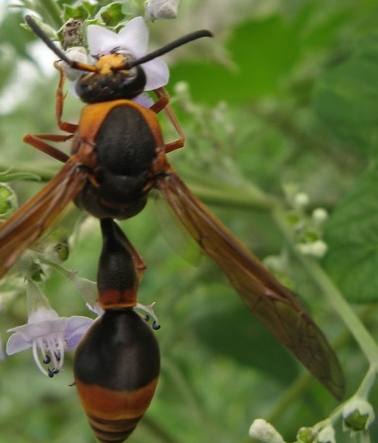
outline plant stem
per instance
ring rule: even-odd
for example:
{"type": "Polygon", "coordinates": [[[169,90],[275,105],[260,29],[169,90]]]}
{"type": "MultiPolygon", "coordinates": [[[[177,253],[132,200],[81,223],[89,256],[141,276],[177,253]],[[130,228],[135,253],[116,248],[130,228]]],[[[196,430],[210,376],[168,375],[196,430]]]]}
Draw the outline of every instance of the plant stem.
{"type": "Polygon", "coordinates": [[[264,194],[257,189],[247,188],[242,190],[238,188],[234,188],[230,186],[219,187],[219,185],[207,186],[203,186],[196,181],[188,180],[187,183],[191,191],[200,199],[208,204],[212,204],[229,208],[231,207],[251,210],[252,209],[267,211],[271,211],[278,204],[278,200],[274,199],[271,195],[264,194]]]}
{"type": "Polygon", "coordinates": [[[280,229],[288,240],[290,245],[298,258],[309,274],[322,291],[327,300],[341,318],[350,332],[354,337],[371,366],[378,368],[378,346],[363,324],[350,306],[346,301],[341,293],[324,270],[319,265],[315,260],[304,256],[296,251],[293,245],[292,237],[285,223],[283,213],[275,210],[273,217],[280,229]]]}
{"type": "Polygon", "coordinates": [[[375,380],[377,372],[377,367],[373,365],[371,365],[368,371],[360,385],[355,394],[356,397],[367,398],[373,384],[375,380]]]}

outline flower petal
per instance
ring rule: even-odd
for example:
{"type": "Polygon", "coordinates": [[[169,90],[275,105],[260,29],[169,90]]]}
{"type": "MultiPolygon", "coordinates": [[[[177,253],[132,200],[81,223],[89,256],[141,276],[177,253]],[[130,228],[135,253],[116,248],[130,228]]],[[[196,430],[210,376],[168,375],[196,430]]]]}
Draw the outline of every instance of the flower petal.
{"type": "Polygon", "coordinates": [[[9,328],[8,332],[13,332],[19,334],[24,340],[29,341],[55,333],[64,333],[66,326],[67,322],[67,318],[63,317],[56,317],[58,318],[49,319],[45,320],[35,321],[35,319],[30,323],[10,329],[9,328]]]}
{"type": "Polygon", "coordinates": [[[142,106],[146,108],[150,108],[154,103],[154,101],[145,93],[143,93],[133,98],[133,101],[142,106]]]}
{"type": "Polygon", "coordinates": [[[32,346],[32,342],[24,339],[20,334],[16,333],[15,333],[8,339],[6,347],[6,352],[8,355],[12,355],[16,353],[20,352],[29,348],[32,346]]]}
{"type": "Polygon", "coordinates": [[[97,25],[89,25],[87,28],[87,39],[88,43],[89,51],[91,55],[97,55],[110,52],[114,48],[118,47],[118,43],[117,34],[101,26],[97,25]]]}
{"type": "Polygon", "coordinates": [[[56,311],[50,308],[48,308],[44,306],[40,306],[35,311],[31,312],[28,319],[28,323],[37,323],[41,321],[53,319],[57,319],[60,317],[59,316],[56,311]]]}
{"type": "Polygon", "coordinates": [[[145,90],[148,91],[159,88],[167,84],[169,79],[169,69],[166,63],[158,58],[146,63],[142,65],[142,69],[143,69],[146,75],[147,80],[145,90]]]}
{"type": "Polygon", "coordinates": [[[134,19],[130,20],[124,28],[118,33],[119,39],[119,47],[122,49],[132,50],[132,54],[137,58],[145,55],[147,51],[148,46],[149,32],[147,25],[142,17],[135,17],[134,19]]]}
{"type": "Polygon", "coordinates": [[[66,350],[70,350],[76,347],[78,343],[82,337],[87,331],[92,324],[93,324],[94,320],[90,318],[82,316],[73,316],[68,319],[66,333],[65,331],[66,350]]]}
{"type": "Polygon", "coordinates": [[[117,48],[129,51],[136,59],[146,54],[149,35],[148,29],[142,17],[136,17],[129,22],[118,34],[103,27],[96,25],[89,25],[87,29],[87,38],[89,50],[92,55],[106,54],[117,48]]]}

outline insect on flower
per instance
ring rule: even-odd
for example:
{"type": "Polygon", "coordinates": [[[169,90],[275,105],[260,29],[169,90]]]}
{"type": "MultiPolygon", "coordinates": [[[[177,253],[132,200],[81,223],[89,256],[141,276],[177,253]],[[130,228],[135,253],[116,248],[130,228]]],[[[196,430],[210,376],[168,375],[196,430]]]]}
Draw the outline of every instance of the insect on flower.
{"type": "Polygon", "coordinates": [[[55,177],[0,228],[0,256],[4,258],[0,265],[0,277],[10,268],[26,248],[33,244],[53,223],[70,201],[99,219],[125,219],[135,216],[144,208],[150,191],[155,188],[167,202],[181,223],[206,255],[215,261],[248,308],[319,380],[324,386],[338,398],[343,395],[344,385],[343,374],[335,354],[321,331],[299,304],[294,294],[275,279],[258,260],[190,191],[169,163],[167,153],[183,146],[182,132],[169,107],[168,96],[162,88],[155,90],[157,101],[147,108],[132,100],[146,89],[146,76],[143,68],[146,63],[179,46],[195,39],[212,35],[207,31],[199,31],[177,40],[151,53],[136,59],[118,48],[99,56],[93,65],[72,61],[52,43],[31,18],[27,17],[26,22],[54,53],[72,68],[83,71],[76,84],[76,92],[85,104],[77,125],[62,121],[65,73],[60,63],[55,64],[60,73],[57,95],[56,112],[58,127],[69,135],[26,135],[25,141],[65,164],[55,177]],[[162,110],[166,110],[181,138],[169,143],[164,142],[157,115],[162,110]],[[48,143],[68,140],[72,139],[71,156],[67,155],[48,143]]]}

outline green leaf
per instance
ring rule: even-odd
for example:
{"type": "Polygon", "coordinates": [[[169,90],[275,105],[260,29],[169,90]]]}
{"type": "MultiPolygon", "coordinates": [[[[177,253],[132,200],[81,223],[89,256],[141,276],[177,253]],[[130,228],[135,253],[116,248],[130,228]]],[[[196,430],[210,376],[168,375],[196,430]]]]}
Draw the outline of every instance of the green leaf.
{"type": "Polygon", "coordinates": [[[94,5],[87,1],[83,1],[75,6],[71,6],[66,4],[63,5],[63,18],[65,22],[72,18],[84,20],[93,16],[97,9],[97,6],[94,5]]]}
{"type": "Polygon", "coordinates": [[[95,18],[101,18],[105,26],[112,27],[116,26],[127,17],[123,11],[124,7],[124,3],[119,2],[115,2],[101,8],[97,14],[95,18]]]}
{"type": "Polygon", "coordinates": [[[329,252],[324,259],[324,266],[336,284],[348,300],[352,302],[364,303],[378,301],[378,272],[378,195],[377,191],[378,175],[378,168],[374,167],[362,176],[345,199],[338,205],[327,223],[325,233],[325,239],[329,247],[329,252]]]}
{"type": "Polygon", "coordinates": [[[20,180],[31,180],[38,181],[42,179],[39,175],[29,172],[12,172],[9,168],[8,170],[0,172],[0,181],[4,183],[6,182],[10,182],[20,180]]]}
{"type": "Polygon", "coordinates": [[[378,33],[372,33],[360,41],[358,48],[352,57],[326,73],[320,80],[314,93],[314,104],[316,111],[326,127],[346,144],[365,154],[376,156],[378,151],[378,33]]]}
{"type": "Polygon", "coordinates": [[[298,56],[299,41],[296,37],[296,33],[291,25],[278,15],[263,19],[251,20],[242,24],[235,29],[227,45],[227,49],[230,54],[235,65],[232,70],[219,65],[195,63],[182,63],[171,70],[171,83],[190,78],[191,86],[195,98],[199,98],[196,91],[200,87],[203,92],[202,98],[215,102],[226,100],[232,102],[253,99],[272,94],[278,91],[282,80],[296,61],[298,56]]]}
{"type": "MultiPolygon", "coordinates": [[[[347,23],[350,18],[349,9],[323,5],[320,10],[316,1],[311,1],[300,4],[298,15],[290,17],[279,12],[274,12],[267,16],[257,17],[250,16],[233,29],[229,39],[224,45],[234,66],[230,67],[229,60],[223,64],[187,62],[171,68],[171,84],[183,80],[189,80],[195,100],[206,101],[215,103],[222,99],[231,103],[246,102],[284,94],[292,76],[298,74],[298,70],[312,72],[313,68],[308,66],[309,60],[313,63],[318,53],[329,47],[333,47],[333,42],[343,23],[347,23]]],[[[202,54],[201,59],[214,61],[213,52],[209,52],[208,56],[202,54]]],[[[298,86],[289,92],[298,94],[298,86]]],[[[207,44],[208,51],[212,51],[212,44],[207,44]]],[[[284,6],[286,13],[289,6],[284,6]]]]}

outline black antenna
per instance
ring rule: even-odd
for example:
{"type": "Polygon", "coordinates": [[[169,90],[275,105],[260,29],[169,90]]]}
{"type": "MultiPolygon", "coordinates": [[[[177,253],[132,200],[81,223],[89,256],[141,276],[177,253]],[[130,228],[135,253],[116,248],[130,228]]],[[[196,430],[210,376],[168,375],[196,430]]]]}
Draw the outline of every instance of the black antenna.
{"type": "Polygon", "coordinates": [[[205,37],[211,37],[214,35],[210,31],[206,30],[199,30],[184,36],[146,55],[130,63],[130,67],[138,66],[139,65],[145,63],[166,53],[169,52],[178,47],[186,44],[197,39],[205,37]]]}
{"type": "Polygon", "coordinates": [[[26,15],[25,20],[26,24],[29,26],[36,36],[40,38],[58,57],[66,63],[72,68],[87,71],[91,71],[91,72],[95,71],[95,66],[89,65],[83,63],[77,62],[68,58],[64,52],[53,43],[53,42],[37,24],[31,15],[26,15]]]}
{"type": "MultiPolygon", "coordinates": [[[[205,37],[212,37],[212,32],[205,30],[200,30],[182,37],[134,61],[129,61],[123,66],[116,69],[128,69],[142,64],[158,57],[178,47],[197,39],[205,37]]],[[[53,42],[37,24],[31,15],[26,15],[25,21],[35,34],[39,38],[62,60],[72,68],[85,71],[96,72],[96,66],[86,64],[69,59],[64,52],[53,43],[53,42]]]]}

